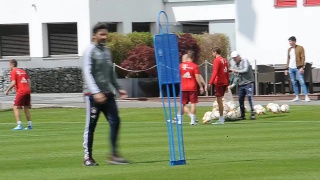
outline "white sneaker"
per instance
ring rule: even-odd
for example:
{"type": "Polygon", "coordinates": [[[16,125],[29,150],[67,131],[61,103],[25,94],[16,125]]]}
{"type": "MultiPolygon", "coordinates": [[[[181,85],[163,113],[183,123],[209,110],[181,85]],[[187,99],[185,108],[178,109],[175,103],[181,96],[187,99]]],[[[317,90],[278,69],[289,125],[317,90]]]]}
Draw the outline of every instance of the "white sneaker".
{"type": "Polygon", "coordinates": [[[217,122],[211,124],[216,125],[223,125],[225,121],[224,118],[220,118],[217,122]]]}
{"type": "Polygon", "coordinates": [[[196,125],[198,123],[196,121],[192,121],[191,120],[190,125],[196,125]]]}
{"type": "Polygon", "coordinates": [[[301,100],[297,97],[296,97],[292,100],[290,101],[295,102],[299,101],[301,100]]]}
{"type": "Polygon", "coordinates": [[[306,97],[305,100],[306,102],[310,102],[310,98],[308,97],[306,97]]]}
{"type": "Polygon", "coordinates": [[[11,130],[23,130],[23,126],[21,125],[17,125],[16,127],[11,130]]]}

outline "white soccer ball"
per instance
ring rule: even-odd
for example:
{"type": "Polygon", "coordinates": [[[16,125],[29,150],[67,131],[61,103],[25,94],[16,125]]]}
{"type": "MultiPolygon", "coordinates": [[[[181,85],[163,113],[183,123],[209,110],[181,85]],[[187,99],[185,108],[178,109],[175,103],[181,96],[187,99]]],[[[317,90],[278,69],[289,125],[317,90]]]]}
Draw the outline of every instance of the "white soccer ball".
{"type": "Polygon", "coordinates": [[[266,109],[263,107],[258,107],[255,112],[257,113],[255,114],[261,115],[266,113],[266,109]]]}
{"type": "Polygon", "coordinates": [[[204,122],[205,124],[210,122],[212,118],[212,111],[207,111],[204,115],[202,119],[203,120],[203,124],[204,122]]]}
{"type": "Polygon", "coordinates": [[[224,109],[223,114],[223,116],[226,117],[228,112],[229,111],[225,111],[224,109]]]}
{"type": "Polygon", "coordinates": [[[279,113],[280,111],[280,106],[277,104],[272,105],[271,108],[270,106],[271,112],[275,113],[279,113]]]}
{"type": "Polygon", "coordinates": [[[285,113],[289,112],[290,108],[289,105],[285,104],[283,104],[283,106],[282,104],[280,108],[283,113],[285,113]]]}
{"type": "Polygon", "coordinates": [[[259,104],[254,106],[254,111],[257,112],[257,109],[262,109],[263,107],[263,106],[259,104]]]}
{"type": "Polygon", "coordinates": [[[219,119],[220,115],[219,111],[214,111],[212,114],[212,119],[216,120],[219,119]]]}
{"type": "Polygon", "coordinates": [[[223,107],[224,105],[224,111],[229,111],[230,109],[227,103],[224,103],[223,107]]]}
{"type": "Polygon", "coordinates": [[[238,107],[237,106],[234,102],[229,101],[228,103],[227,101],[227,105],[229,109],[230,110],[234,110],[238,107]]]}
{"type": "Polygon", "coordinates": [[[273,103],[268,103],[267,106],[266,106],[268,111],[271,111],[271,107],[275,104],[273,103]]]}
{"type": "Polygon", "coordinates": [[[229,111],[226,116],[227,119],[232,119],[234,112],[235,111],[229,111]]]}
{"type": "Polygon", "coordinates": [[[202,119],[204,122],[206,120],[207,121],[211,120],[211,116],[212,112],[211,111],[207,111],[204,115],[202,119]]]}
{"type": "Polygon", "coordinates": [[[233,112],[231,117],[229,118],[233,120],[236,119],[237,119],[241,117],[241,112],[237,110],[233,111],[231,112],[233,112]]]}

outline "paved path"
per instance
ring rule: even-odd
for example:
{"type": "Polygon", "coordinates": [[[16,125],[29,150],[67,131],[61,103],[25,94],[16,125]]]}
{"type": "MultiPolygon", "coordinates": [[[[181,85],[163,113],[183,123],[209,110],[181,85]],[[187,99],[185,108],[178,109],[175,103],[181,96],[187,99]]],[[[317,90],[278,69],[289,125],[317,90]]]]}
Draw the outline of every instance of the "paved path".
{"type": "MultiPolygon", "coordinates": [[[[77,107],[81,108],[85,107],[83,95],[80,93],[58,93],[54,94],[32,94],[32,104],[34,108],[51,107],[77,107]]],[[[118,100],[118,104],[119,108],[134,108],[157,107],[163,107],[161,102],[148,101],[126,100],[118,100]]],[[[256,101],[255,104],[259,104],[264,105],[268,104],[270,102],[275,102],[279,104],[298,105],[320,105],[320,101],[316,101],[306,102],[303,101],[299,102],[293,102],[282,100],[284,101],[256,101]]],[[[15,96],[14,94],[8,96],[0,95],[0,109],[10,109],[15,96]]],[[[200,102],[198,106],[207,106],[211,107],[213,102],[200,102]]]]}

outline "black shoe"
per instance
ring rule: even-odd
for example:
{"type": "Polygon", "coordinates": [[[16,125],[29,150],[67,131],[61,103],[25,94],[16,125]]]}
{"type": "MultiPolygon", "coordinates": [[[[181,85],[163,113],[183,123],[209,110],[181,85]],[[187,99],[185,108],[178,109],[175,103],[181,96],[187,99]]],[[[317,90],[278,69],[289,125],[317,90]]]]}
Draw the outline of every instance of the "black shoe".
{"type": "Polygon", "coordinates": [[[255,120],[256,118],[254,114],[252,114],[250,118],[251,120],[255,120]]]}
{"type": "Polygon", "coordinates": [[[113,155],[113,156],[110,157],[109,160],[107,160],[108,163],[116,165],[120,165],[129,164],[129,162],[125,159],[118,156],[113,155]]]}
{"type": "Polygon", "coordinates": [[[246,120],[246,117],[241,117],[238,119],[242,120],[246,120]]]}
{"type": "Polygon", "coordinates": [[[83,165],[86,166],[99,166],[98,162],[97,164],[96,161],[92,158],[88,158],[84,160],[83,165]]]}

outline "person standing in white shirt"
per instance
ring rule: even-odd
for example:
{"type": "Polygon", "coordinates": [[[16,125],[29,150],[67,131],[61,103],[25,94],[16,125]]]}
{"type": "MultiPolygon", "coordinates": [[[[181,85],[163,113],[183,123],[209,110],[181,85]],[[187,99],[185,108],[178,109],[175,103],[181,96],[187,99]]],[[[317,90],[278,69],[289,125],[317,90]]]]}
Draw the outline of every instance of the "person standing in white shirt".
{"type": "Polygon", "coordinates": [[[292,101],[299,101],[299,88],[297,83],[298,81],[301,87],[302,91],[302,92],[305,96],[305,101],[309,103],[310,99],[308,96],[308,92],[307,88],[305,84],[304,77],[305,57],[305,52],[303,47],[299,45],[296,44],[296,38],[292,35],[288,40],[291,47],[288,49],[287,70],[285,71],[285,75],[288,75],[288,71],[292,83],[294,92],[296,96],[292,101]]]}

